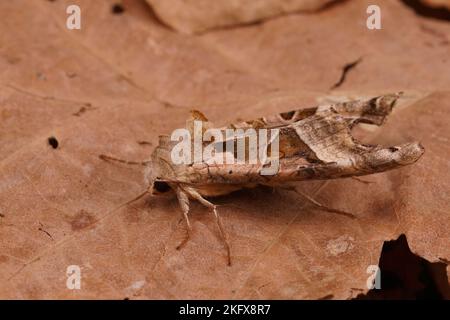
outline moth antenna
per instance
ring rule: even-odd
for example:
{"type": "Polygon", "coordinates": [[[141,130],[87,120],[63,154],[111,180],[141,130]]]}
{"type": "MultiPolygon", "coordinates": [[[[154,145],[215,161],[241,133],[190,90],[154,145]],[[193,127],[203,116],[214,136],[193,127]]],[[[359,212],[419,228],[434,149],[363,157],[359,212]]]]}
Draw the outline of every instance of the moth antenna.
{"type": "Polygon", "coordinates": [[[143,162],[129,161],[120,159],[102,154],[98,156],[100,159],[108,162],[109,161],[114,161],[129,165],[139,165],[146,166],[152,161],[141,161],[143,162]]]}
{"type": "Polygon", "coordinates": [[[140,194],[136,197],[131,200],[128,201],[120,206],[119,207],[119,208],[124,207],[140,199],[146,195],[148,192],[149,194],[151,193],[147,190],[144,191],[144,192],[140,194]]]}

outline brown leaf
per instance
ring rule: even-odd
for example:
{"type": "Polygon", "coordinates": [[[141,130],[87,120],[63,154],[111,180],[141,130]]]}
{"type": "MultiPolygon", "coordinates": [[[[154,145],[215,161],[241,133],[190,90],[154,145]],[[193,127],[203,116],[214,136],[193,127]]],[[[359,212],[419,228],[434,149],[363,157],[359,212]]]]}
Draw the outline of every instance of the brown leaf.
{"type": "Polygon", "coordinates": [[[253,1],[243,0],[223,1],[191,0],[147,0],[154,10],[157,16],[168,25],[180,32],[189,34],[201,32],[211,29],[220,28],[253,23],[276,16],[293,12],[310,12],[322,8],[337,0],[303,0],[285,1],[271,0],[253,1]]]}

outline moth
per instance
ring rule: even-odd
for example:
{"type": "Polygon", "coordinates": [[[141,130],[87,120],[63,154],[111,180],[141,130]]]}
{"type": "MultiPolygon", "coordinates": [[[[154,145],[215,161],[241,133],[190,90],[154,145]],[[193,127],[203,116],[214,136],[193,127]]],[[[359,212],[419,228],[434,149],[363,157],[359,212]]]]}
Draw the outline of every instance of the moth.
{"type": "MultiPolygon", "coordinates": [[[[292,188],[286,185],[291,182],[309,180],[322,180],[362,176],[385,171],[412,164],[422,156],[424,149],[418,141],[387,147],[359,143],[351,134],[351,130],[358,122],[381,126],[392,110],[401,93],[378,96],[368,100],[357,100],[318,106],[310,108],[294,110],[254,120],[235,123],[218,129],[222,130],[233,129],[254,129],[257,133],[263,129],[277,129],[278,136],[278,170],[276,174],[270,175],[260,174],[266,164],[260,161],[252,163],[214,163],[204,160],[199,162],[184,164],[174,163],[172,150],[179,141],[174,141],[167,135],[160,135],[158,145],[153,152],[149,161],[139,162],[126,161],[100,154],[101,159],[109,161],[117,161],[129,164],[141,164],[147,167],[149,186],[147,190],[127,204],[140,198],[149,193],[155,195],[173,192],[177,197],[187,229],[186,236],[177,249],[185,245],[193,231],[189,218],[190,201],[195,200],[210,209],[214,217],[227,253],[228,264],[231,265],[230,246],[216,206],[209,198],[230,193],[243,188],[252,188],[263,185],[278,188],[292,188]]],[[[191,117],[187,122],[186,129],[193,133],[193,121],[201,122],[204,128],[215,128],[200,111],[191,111],[191,117]]],[[[249,137],[234,136],[212,142],[217,145],[238,144],[249,137]]],[[[323,209],[349,215],[348,213],[328,207],[301,193],[305,200],[323,209]]],[[[226,153],[223,147],[218,152],[226,153]]],[[[236,153],[231,152],[231,156],[236,158],[236,153]]]]}

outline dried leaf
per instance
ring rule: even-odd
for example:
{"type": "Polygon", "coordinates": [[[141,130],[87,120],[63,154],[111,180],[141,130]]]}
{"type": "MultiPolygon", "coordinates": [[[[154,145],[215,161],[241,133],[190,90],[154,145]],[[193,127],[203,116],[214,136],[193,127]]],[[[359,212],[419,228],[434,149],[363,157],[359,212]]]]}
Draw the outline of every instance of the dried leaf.
{"type": "Polygon", "coordinates": [[[308,12],[320,9],[336,0],[301,0],[287,1],[267,0],[251,1],[245,0],[217,1],[213,2],[205,0],[147,0],[154,10],[158,17],[168,25],[180,32],[189,34],[201,32],[211,29],[236,25],[254,23],[265,19],[284,14],[294,12],[308,12]]]}

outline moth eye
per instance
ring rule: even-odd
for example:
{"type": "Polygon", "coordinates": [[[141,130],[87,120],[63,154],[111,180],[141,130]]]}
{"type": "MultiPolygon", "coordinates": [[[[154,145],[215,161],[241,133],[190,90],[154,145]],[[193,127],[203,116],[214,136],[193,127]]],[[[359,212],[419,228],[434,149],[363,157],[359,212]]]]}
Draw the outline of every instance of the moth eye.
{"type": "Polygon", "coordinates": [[[161,181],[155,181],[153,185],[154,190],[155,190],[159,193],[163,193],[167,192],[171,190],[170,186],[165,182],[161,181]]]}

